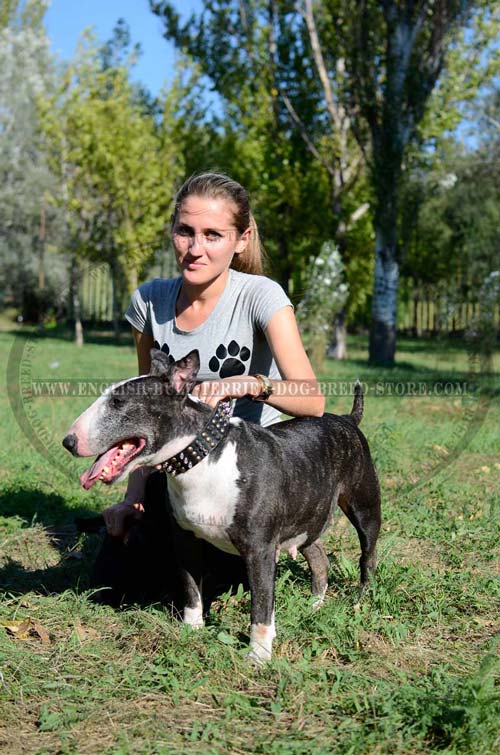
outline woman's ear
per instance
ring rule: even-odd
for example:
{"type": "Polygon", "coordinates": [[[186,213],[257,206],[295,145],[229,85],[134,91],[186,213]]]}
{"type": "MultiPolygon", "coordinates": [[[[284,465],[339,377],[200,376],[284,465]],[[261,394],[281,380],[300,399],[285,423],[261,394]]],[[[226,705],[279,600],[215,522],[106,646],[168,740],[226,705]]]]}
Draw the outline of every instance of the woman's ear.
{"type": "Polygon", "coordinates": [[[240,254],[246,250],[252,234],[252,230],[249,226],[242,234],[239,239],[236,246],[235,250],[235,254],[240,254]]]}

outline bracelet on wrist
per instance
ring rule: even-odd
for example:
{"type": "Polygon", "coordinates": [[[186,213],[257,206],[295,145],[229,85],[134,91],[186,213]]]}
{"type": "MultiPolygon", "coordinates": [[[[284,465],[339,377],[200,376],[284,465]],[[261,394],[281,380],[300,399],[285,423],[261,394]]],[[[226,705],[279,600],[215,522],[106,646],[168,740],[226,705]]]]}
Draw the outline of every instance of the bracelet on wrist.
{"type": "Polygon", "coordinates": [[[260,374],[256,374],[252,377],[255,377],[259,383],[261,389],[259,394],[256,396],[252,396],[252,400],[257,401],[265,401],[272,395],[274,390],[273,385],[271,381],[267,376],[260,374]]]}

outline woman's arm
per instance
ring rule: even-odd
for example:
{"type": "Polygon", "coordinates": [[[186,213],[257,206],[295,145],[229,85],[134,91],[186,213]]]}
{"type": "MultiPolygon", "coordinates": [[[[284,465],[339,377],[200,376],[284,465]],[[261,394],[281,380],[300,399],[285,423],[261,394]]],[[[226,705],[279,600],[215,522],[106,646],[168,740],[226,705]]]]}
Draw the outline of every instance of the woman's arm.
{"type": "Polygon", "coordinates": [[[324,413],[325,405],[325,398],[321,393],[313,370],[304,348],[292,308],[288,306],[277,311],[270,320],[265,333],[266,337],[283,380],[282,381],[272,380],[274,390],[267,403],[281,411],[292,416],[320,416],[324,413]]]}
{"type": "Polygon", "coordinates": [[[138,360],[138,375],[145,375],[150,372],[151,364],[151,359],[150,352],[154,345],[154,340],[152,335],[143,333],[132,327],[132,331],[135,343],[138,360]]]}
{"type": "MultiPolygon", "coordinates": [[[[322,416],[325,406],[325,400],[321,393],[314,373],[302,343],[295,317],[291,307],[286,306],[275,313],[268,324],[265,335],[283,380],[271,380],[273,387],[273,393],[266,403],[291,416],[322,416]]],[[[261,389],[261,383],[251,375],[206,381],[195,387],[193,393],[213,407],[223,397],[259,396],[261,389]]]]}

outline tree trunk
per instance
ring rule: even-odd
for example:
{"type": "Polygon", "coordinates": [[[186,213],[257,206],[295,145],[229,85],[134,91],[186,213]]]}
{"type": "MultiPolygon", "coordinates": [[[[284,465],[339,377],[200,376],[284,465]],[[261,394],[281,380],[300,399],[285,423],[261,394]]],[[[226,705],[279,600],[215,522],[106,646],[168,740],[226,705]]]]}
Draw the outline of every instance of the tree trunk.
{"type": "Polygon", "coordinates": [[[138,275],[137,268],[134,266],[129,272],[129,282],[130,294],[138,288],[138,275]]]}
{"type": "Polygon", "coordinates": [[[413,287],[412,301],[413,305],[413,320],[412,333],[414,337],[421,337],[421,332],[419,326],[418,308],[420,300],[420,288],[418,284],[414,278],[413,287]]]}
{"type": "Polygon", "coordinates": [[[119,273],[116,261],[111,262],[112,294],[112,314],[113,330],[115,339],[118,343],[120,339],[120,323],[118,302],[119,282],[119,273]]]}
{"type": "Polygon", "coordinates": [[[335,316],[333,335],[328,351],[328,357],[339,360],[343,360],[347,358],[347,331],[345,321],[345,310],[343,310],[335,316]]]}
{"type": "Polygon", "coordinates": [[[74,334],[74,341],[76,346],[82,347],[84,342],[83,333],[83,328],[81,318],[81,313],[80,300],[78,291],[78,287],[76,286],[73,292],[73,300],[74,322],[75,331],[74,334]]]}
{"type": "MultiPolygon", "coordinates": [[[[327,352],[328,357],[339,360],[347,359],[347,331],[345,321],[345,309],[342,309],[340,313],[335,313],[332,334],[329,346],[327,352]]],[[[333,216],[340,219],[335,234],[335,241],[343,258],[345,260],[347,224],[344,219],[341,194],[337,190],[337,182],[333,178],[331,191],[332,195],[332,206],[333,216]]]]}
{"type": "Polygon", "coordinates": [[[46,215],[45,206],[42,205],[40,217],[40,233],[39,238],[38,261],[38,290],[42,292],[45,288],[45,262],[44,258],[45,256],[46,234],[46,215]]]}
{"type": "Polygon", "coordinates": [[[375,234],[375,261],[373,294],[371,312],[372,317],[369,342],[369,363],[392,366],[395,360],[396,340],[397,302],[399,274],[398,253],[398,204],[402,161],[404,150],[404,140],[399,132],[386,123],[381,135],[374,137],[375,158],[372,168],[372,173],[376,199],[373,226],[375,234]]]}
{"type": "Polygon", "coordinates": [[[393,365],[395,357],[396,338],[397,295],[398,287],[399,267],[396,257],[396,227],[390,229],[382,228],[375,220],[375,260],[374,283],[372,306],[372,321],[370,330],[369,349],[369,359],[370,363],[386,365],[393,365]]]}
{"type": "Polygon", "coordinates": [[[73,317],[74,323],[74,344],[79,347],[83,346],[84,341],[83,332],[83,328],[81,318],[81,309],[79,293],[79,287],[80,279],[78,262],[74,256],[72,256],[70,262],[70,276],[69,299],[69,303],[70,311],[73,317]]]}

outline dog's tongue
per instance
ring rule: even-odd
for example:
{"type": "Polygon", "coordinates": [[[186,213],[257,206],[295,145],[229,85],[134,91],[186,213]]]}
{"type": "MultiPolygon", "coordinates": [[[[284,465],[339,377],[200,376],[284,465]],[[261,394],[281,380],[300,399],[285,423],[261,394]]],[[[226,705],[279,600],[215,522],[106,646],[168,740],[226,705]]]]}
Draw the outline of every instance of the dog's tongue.
{"type": "Polygon", "coordinates": [[[80,482],[83,488],[87,490],[98,480],[105,466],[109,464],[119,449],[119,447],[113,447],[97,458],[93,465],[80,476],[80,482]]]}

